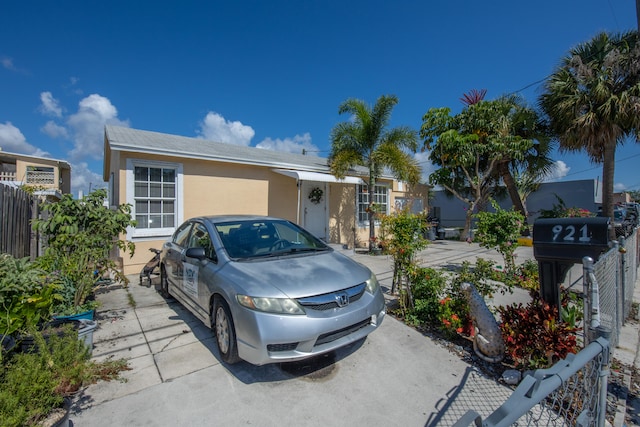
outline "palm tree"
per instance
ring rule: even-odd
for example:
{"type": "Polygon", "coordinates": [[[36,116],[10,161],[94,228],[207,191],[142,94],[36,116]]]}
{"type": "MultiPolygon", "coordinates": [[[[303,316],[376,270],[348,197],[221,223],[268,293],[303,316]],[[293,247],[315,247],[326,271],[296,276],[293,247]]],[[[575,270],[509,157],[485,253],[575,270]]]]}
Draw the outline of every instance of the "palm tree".
{"type": "MultiPolygon", "coordinates": [[[[341,104],[338,110],[339,114],[348,113],[352,115],[352,120],[339,123],[332,129],[331,136],[332,145],[329,157],[329,163],[332,173],[338,178],[344,178],[348,171],[357,166],[367,167],[369,173],[368,182],[369,193],[373,193],[377,181],[386,167],[394,174],[396,179],[413,184],[420,182],[421,169],[417,162],[408,151],[415,152],[417,148],[417,133],[412,129],[404,126],[387,129],[393,107],[397,104],[398,100],[395,95],[381,95],[372,108],[363,101],[356,99],[348,99],[341,104]]],[[[370,244],[368,249],[372,249],[371,243],[375,237],[373,197],[370,197],[368,211],[370,244]]]]}
{"type": "MultiPolygon", "coordinates": [[[[613,218],[613,190],[616,147],[628,138],[635,138],[637,143],[640,130],[640,45],[637,32],[630,31],[619,34],[600,33],[591,40],[571,49],[560,65],[545,82],[544,91],[539,100],[540,106],[547,116],[552,134],[559,140],[561,151],[586,151],[591,161],[603,165],[603,214],[613,218]]],[[[610,238],[615,240],[615,230],[610,229],[610,238]]]]}

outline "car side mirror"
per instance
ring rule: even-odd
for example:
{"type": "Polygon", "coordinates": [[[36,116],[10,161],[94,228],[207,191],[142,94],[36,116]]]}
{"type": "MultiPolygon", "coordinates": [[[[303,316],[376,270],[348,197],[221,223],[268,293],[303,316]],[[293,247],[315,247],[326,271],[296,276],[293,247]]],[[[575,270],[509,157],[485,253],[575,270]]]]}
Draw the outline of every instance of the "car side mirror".
{"type": "Polygon", "coordinates": [[[206,258],[206,256],[205,249],[200,247],[191,247],[193,248],[188,248],[185,253],[185,256],[191,258],[195,258],[201,260],[205,258],[206,258]]]}

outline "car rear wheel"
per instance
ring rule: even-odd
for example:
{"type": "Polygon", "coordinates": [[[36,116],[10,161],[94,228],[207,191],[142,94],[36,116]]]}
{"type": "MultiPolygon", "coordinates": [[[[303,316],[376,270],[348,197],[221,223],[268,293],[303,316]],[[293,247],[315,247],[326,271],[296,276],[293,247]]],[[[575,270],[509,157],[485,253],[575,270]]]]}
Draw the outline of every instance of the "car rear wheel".
{"type": "Polygon", "coordinates": [[[160,269],[160,294],[165,298],[170,298],[168,279],[165,267],[162,265],[160,269]]]}
{"type": "Polygon", "coordinates": [[[213,308],[212,318],[217,344],[222,360],[230,365],[236,363],[241,360],[238,356],[234,324],[227,303],[221,298],[216,298],[213,308]]]}

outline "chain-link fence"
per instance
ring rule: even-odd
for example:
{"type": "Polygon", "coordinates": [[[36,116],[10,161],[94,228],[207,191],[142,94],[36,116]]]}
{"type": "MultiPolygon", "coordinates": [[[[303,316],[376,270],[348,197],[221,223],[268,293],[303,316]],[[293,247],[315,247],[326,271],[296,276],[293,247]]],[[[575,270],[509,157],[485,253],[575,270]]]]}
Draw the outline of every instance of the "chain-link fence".
{"type": "MultiPolygon", "coordinates": [[[[466,403],[464,412],[462,406],[457,411],[456,400],[464,402],[465,387],[460,388],[456,394],[447,400],[447,408],[440,411],[435,421],[439,423],[450,417],[448,425],[459,427],[472,425],[479,426],[605,426],[610,349],[617,346],[623,324],[631,313],[634,289],[640,257],[638,236],[640,232],[637,228],[625,238],[616,243],[612,249],[601,255],[595,263],[590,258],[585,258],[583,267],[584,331],[584,349],[577,354],[569,356],[548,369],[540,369],[525,377],[507,399],[493,411],[487,409],[484,404],[477,404],[474,410],[467,410],[475,405],[466,403]]],[[[477,394],[479,382],[471,387],[474,402],[495,402],[495,398],[484,397],[477,394]]]]}
{"type": "Polygon", "coordinates": [[[611,250],[600,256],[592,267],[587,263],[584,267],[584,295],[588,298],[586,303],[591,309],[585,309],[585,324],[587,328],[594,323],[593,315],[599,315],[599,324],[611,331],[610,343],[613,348],[618,345],[621,328],[631,312],[634,288],[637,277],[638,257],[638,228],[632,234],[615,245],[611,250]],[[599,300],[599,304],[594,307],[594,294],[599,300]]]}
{"type": "Polygon", "coordinates": [[[605,421],[607,384],[609,357],[609,345],[606,339],[600,338],[590,344],[577,354],[573,354],[548,369],[540,369],[525,377],[518,386],[504,401],[497,409],[487,411],[487,406],[505,394],[505,387],[496,384],[491,388],[479,374],[465,376],[465,383],[454,393],[450,395],[440,412],[427,423],[428,426],[451,425],[455,427],[478,426],[488,427],[513,426],[603,426],[605,421]],[[468,410],[471,406],[476,409],[468,410]]]}

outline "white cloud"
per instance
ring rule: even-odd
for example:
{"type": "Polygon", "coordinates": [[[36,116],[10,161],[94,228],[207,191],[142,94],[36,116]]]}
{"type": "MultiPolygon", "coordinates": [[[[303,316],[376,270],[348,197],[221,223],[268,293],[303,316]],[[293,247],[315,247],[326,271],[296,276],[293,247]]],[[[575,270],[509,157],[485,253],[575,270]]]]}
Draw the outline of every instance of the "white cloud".
{"type": "Polygon", "coordinates": [[[9,70],[16,71],[16,69],[13,63],[13,62],[12,58],[6,57],[2,57],[1,59],[0,57],[0,62],[4,68],[9,70]]]}
{"type": "Polygon", "coordinates": [[[566,176],[569,172],[571,168],[562,160],[557,160],[552,167],[550,172],[546,176],[544,179],[544,182],[552,182],[560,179],[566,176]]]}
{"type": "Polygon", "coordinates": [[[71,176],[71,192],[77,197],[79,196],[79,192],[82,191],[84,195],[88,194],[89,192],[99,188],[105,188],[106,184],[103,180],[102,175],[96,173],[91,170],[86,162],[79,162],[71,164],[72,171],[71,176]]]}
{"type": "Polygon", "coordinates": [[[429,175],[435,171],[436,167],[429,158],[430,153],[428,150],[423,152],[418,152],[413,155],[415,159],[421,167],[422,171],[421,181],[424,183],[429,183],[429,175]]]}
{"type": "Polygon", "coordinates": [[[280,151],[284,152],[302,154],[304,149],[308,155],[318,155],[318,147],[311,143],[311,137],[309,133],[306,133],[302,135],[296,135],[292,138],[278,139],[280,138],[275,139],[267,138],[256,145],[257,148],[265,149],[275,151],[280,151]]]}
{"type": "Polygon", "coordinates": [[[199,138],[217,142],[221,142],[238,145],[248,146],[256,132],[249,126],[245,125],[238,121],[228,121],[222,116],[214,112],[209,112],[200,124],[200,128],[197,132],[199,138]]]}
{"type": "Polygon", "coordinates": [[[0,123],[0,148],[5,151],[23,154],[46,157],[50,154],[28,143],[21,131],[10,122],[5,122],[4,124],[0,123]]]}
{"type": "Polygon", "coordinates": [[[627,186],[625,184],[621,183],[615,183],[614,186],[614,192],[624,192],[627,188],[627,186]]]}
{"type": "Polygon", "coordinates": [[[86,97],[79,102],[78,112],[70,116],[68,120],[68,124],[73,130],[74,148],[70,151],[69,155],[72,161],[77,161],[82,158],[89,157],[97,160],[103,158],[104,130],[104,124],[113,124],[128,127],[129,125],[128,121],[122,121],[117,118],[118,113],[116,108],[109,99],[97,94],[93,94],[86,97]]]}
{"type": "Polygon", "coordinates": [[[61,138],[68,139],[68,133],[67,129],[63,126],[57,124],[53,121],[48,121],[40,130],[47,135],[52,138],[61,138]]]}
{"type": "Polygon", "coordinates": [[[54,98],[51,92],[46,91],[40,94],[41,103],[40,110],[43,114],[59,118],[62,117],[62,109],[59,104],[59,101],[54,98]]]}

